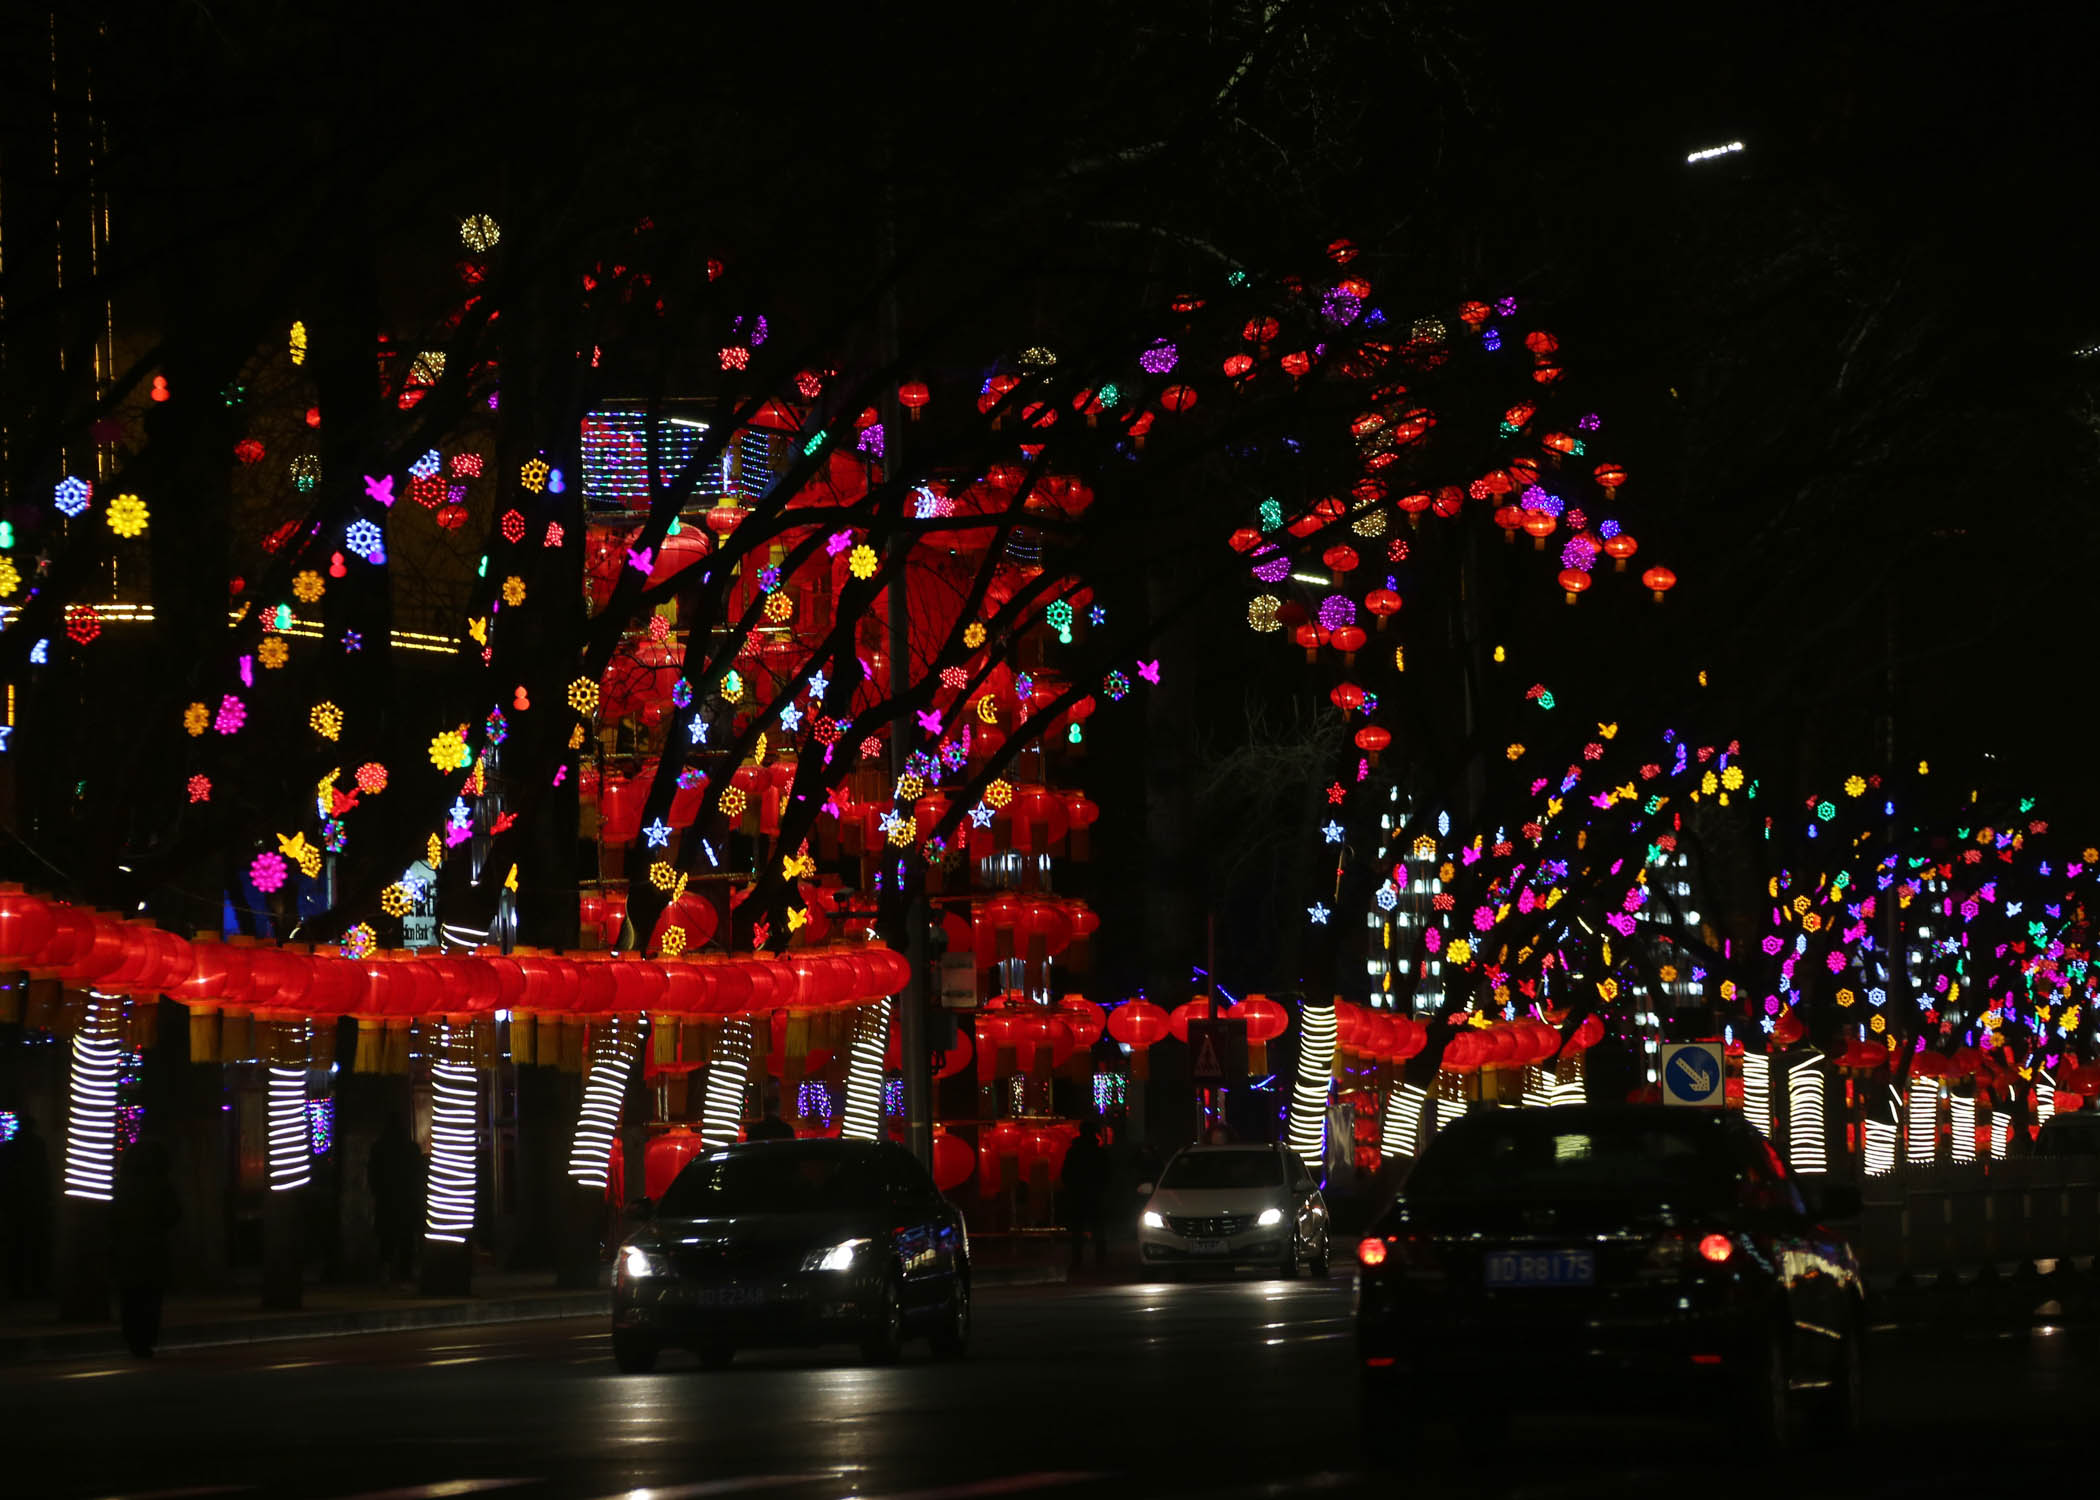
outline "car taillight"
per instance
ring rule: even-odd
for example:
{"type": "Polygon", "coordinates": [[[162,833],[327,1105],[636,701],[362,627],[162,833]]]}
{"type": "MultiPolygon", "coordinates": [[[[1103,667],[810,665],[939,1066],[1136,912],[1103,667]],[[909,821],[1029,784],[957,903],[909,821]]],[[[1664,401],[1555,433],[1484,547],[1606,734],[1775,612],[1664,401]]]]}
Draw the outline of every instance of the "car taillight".
{"type": "Polygon", "coordinates": [[[1709,1233],[1698,1242],[1698,1249],[1701,1256],[1710,1263],[1719,1264],[1729,1260],[1735,1249],[1734,1243],[1728,1236],[1718,1233],[1709,1233]]]}
{"type": "Polygon", "coordinates": [[[1360,1242],[1357,1252],[1360,1263],[1367,1267],[1376,1267],[1381,1265],[1387,1260],[1388,1250],[1386,1242],[1381,1238],[1367,1237],[1360,1242]]]}

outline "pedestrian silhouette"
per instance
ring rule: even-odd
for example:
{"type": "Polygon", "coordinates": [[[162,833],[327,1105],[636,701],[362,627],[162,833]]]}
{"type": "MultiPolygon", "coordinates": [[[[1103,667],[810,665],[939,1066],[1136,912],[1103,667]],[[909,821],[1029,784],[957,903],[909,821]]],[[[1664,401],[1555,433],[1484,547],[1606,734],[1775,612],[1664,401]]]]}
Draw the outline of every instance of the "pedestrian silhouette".
{"type": "Polygon", "coordinates": [[[111,1216],[112,1260],[119,1291],[120,1324],[126,1344],[139,1357],[151,1357],[160,1332],[163,1301],[169,1274],[172,1230],[181,1217],[181,1204],[174,1188],[168,1151],[159,1140],[147,1139],[134,1143],[121,1156],[114,1190],[111,1216]]]}
{"type": "Polygon", "coordinates": [[[1107,1182],[1108,1158],[1097,1137],[1097,1125],[1090,1117],[1081,1123],[1080,1132],[1065,1154],[1062,1173],[1065,1192],[1065,1209],[1070,1235],[1073,1268],[1081,1266],[1088,1237],[1092,1238],[1096,1266],[1103,1264],[1105,1256],[1102,1229],[1102,1201],[1107,1182]]]}
{"type": "Polygon", "coordinates": [[[418,1214],[426,1161],[399,1115],[389,1115],[367,1158],[368,1182],[372,1197],[381,1282],[410,1279],[412,1272],[418,1214]]]}
{"type": "Polygon", "coordinates": [[[48,1282],[53,1214],[52,1209],[53,1180],[48,1149],[33,1117],[21,1116],[15,1136],[0,1147],[0,1244],[3,1248],[9,1294],[19,1300],[43,1295],[48,1282]]]}

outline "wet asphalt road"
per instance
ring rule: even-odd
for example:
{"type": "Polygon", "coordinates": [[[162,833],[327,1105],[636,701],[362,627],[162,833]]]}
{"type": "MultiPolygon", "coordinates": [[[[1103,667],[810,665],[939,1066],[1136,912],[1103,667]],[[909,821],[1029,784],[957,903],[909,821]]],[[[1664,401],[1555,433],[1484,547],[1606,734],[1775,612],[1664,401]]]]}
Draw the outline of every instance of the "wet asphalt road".
{"type": "Polygon", "coordinates": [[[1518,1349],[1505,1382],[1422,1392],[1450,1415],[1453,1430],[1426,1453],[1402,1453],[1359,1431],[1348,1272],[1321,1282],[1236,1278],[1186,1284],[986,1290],[978,1298],[974,1349],[963,1362],[936,1362],[917,1344],[899,1367],[864,1368],[849,1350],[743,1353],[729,1371],[708,1374],[677,1353],[646,1377],[614,1373],[603,1326],[566,1321],[163,1352],[155,1361],[106,1360],[0,1367],[7,1436],[0,1494],[26,1496],[284,1495],[338,1500],[466,1495],[679,1497],[761,1495],[800,1500],[1042,1495],[1051,1497],[1442,1493],[1538,1497],[1824,1493],[1854,1497],[2009,1493],[2088,1474],[2084,1416],[2100,1386],[2100,1330],[2079,1326],[1880,1323],[1871,1340],[1869,1432],[1854,1450],[1757,1463],[1716,1420],[1555,1414],[1554,1393],[1528,1385],[1518,1349]],[[1488,1438],[1472,1414],[1509,1402],[1527,1411],[1508,1439],[1488,1438]]]}

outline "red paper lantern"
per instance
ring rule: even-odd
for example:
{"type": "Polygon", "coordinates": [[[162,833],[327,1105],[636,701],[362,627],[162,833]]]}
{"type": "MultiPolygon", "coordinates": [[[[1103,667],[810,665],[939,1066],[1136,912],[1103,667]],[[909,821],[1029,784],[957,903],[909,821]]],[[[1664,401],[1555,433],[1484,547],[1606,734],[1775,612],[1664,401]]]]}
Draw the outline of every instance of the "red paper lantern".
{"type": "Polygon", "coordinates": [[[1665,566],[1656,566],[1648,569],[1642,575],[1642,583],[1650,589],[1656,603],[1662,602],[1664,594],[1676,586],[1677,578],[1673,571],[1665,566]]]}
{"type": "Polygon", "coordinates": [[[660,1200],[687,1163],[707,1150],[704,1139],[684,1125],[675,1125],[651,1139],[644,1149],[644,1193],[650,1201],[660,1200]]]}

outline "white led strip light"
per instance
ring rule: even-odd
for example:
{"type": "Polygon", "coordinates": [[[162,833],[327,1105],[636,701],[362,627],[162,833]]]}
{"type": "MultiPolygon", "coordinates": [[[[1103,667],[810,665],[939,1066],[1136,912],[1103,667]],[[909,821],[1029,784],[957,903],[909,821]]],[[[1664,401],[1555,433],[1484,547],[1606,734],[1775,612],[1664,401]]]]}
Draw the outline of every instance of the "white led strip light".
{"type": "Polygon", "coordinates": [[[1290,1106],[1287,1135],[1291,1148],[1317,1172],[1324,1155],[1327,1098],[1338,1031],[1337,1013],[1333,1006],[1304,1005],[1300,1013],[1301,1028],[1298,1071],[1290,1106]]]}
{"type": "Polygon", "coordinates": [[[2045,1072],[2035,1082],[2033,1092],[2034,1117],[2037,1125],[2045,1123],[2055,1112],[2054,1100],[2055,1088],[2053,1081],[2045,1072]]]}
{"type": "Polygon", "coordinates": [[[619,1127],[621,1108],[638,1036],[638,1023],[630,1018],[616,1017],[595,1029],[589,1069],[567,1174],[580,1185],[601,1191],[607,1186],[612,1145],[619,1127]]]}
{"type": "Polygon", "coordinates": [[[268,1103],[268,1149],[270,1188],[273,1192],[295,1190],[309,1185],[311,1145],[306,1105],[306,1069],[273,1064],[269,1066],[268,1103]]]}
{"type": "Polygon", "coordinates": [[[880,1139],[884,1098],[884,1067],[892,1002],[886,999],[865,1007],[857,1018],[842,1116],[841,1133],[844,1139],[871,1141],[880,1139]]]}
{"type": "Polygon", "coordinates": [[[1825,1085],[1821,1054],[1812,1054],[1804,1061],[1788,1070],[1789,1115],[1789,1156],[1796,1174],[1822,1174],[1828,1171],[1825,1138],[1825,1085]]]}
{"type": "Polygon", "coordinates": [[[702,1138],[709,1147],[735,1144],[741,1131],[743,1104],[753,1042],[753,1027],[749,1021],[729,1021],[723,1025],[712,1052],[707,1070],[702,1119],[702,1138]]]}
{"type": "Polygon", "coordinates": [[[1768,1139],[1771,1134],[1772,1120],[1770,1059],[1768,1054],[1746,1050],[1742,1059],[1744,1114],[1768,1139]]]}
{"type": "Polygon", "coordinates": [[[2011,1115],[2005,1110],[1993,1110],[1991,1119],[1990,1142],[1990,1154],[1993,1159],[2004,1159],[2008,1156],[2011,1128],[2011,1115]]]}
{"type": "Polygon", "coordinates": [[[478,1079],[471,1066],[447,1059],[433,1064],[432,1152],[427,1189],[426,1240],[462,1244],[473,1226],[475,1212],[478,1079]]]}
{"type": "Polygon", "coordinates": [[[1893,1171],[1896,1163],[1898,1128],[1894,1122],[1868,1118],[1863,1124],[1863,1148],[1865,1173],[1870,1176],[1883,1176],[1893,1171]]]}
{"type": "Polygon", "coordinates": [[[1413,1085],[1402,1084],[1393,1090],[1389,1099],[1380,1144],[1381,1154],[1386,1157],[1415,1155],[1423,1110],[1428,1097],[1426,1091],[1413,1085]]]}
{"type": "Polygon", "coordinates": [[[1936,1117],[1939,1088],[1938,1080],[1914,1073],[1910,1081],[1910,1100],[1907,1115],[1907,1159],[1912,1162],[1929,1162],[1935,1158],[1937,1147],[1936,1117]]]}
{"type": "Polygon", "coordinates": [[[65,1196],[107,1202],[112,1198],[115,1158],[115,1126],[119,1045],[115,1034],[122,1000],[91,991],[85,1020],[74,1040],[65,1153],[65,1196]]]}
{"type": "Polygon", "coordinates": [[[1952,1159],[1957,1162],[1969,1162],[1975,1160],[1975,1102],[1973,1096],[1950,1095],[1950,1114],[1952,1159]]]}

